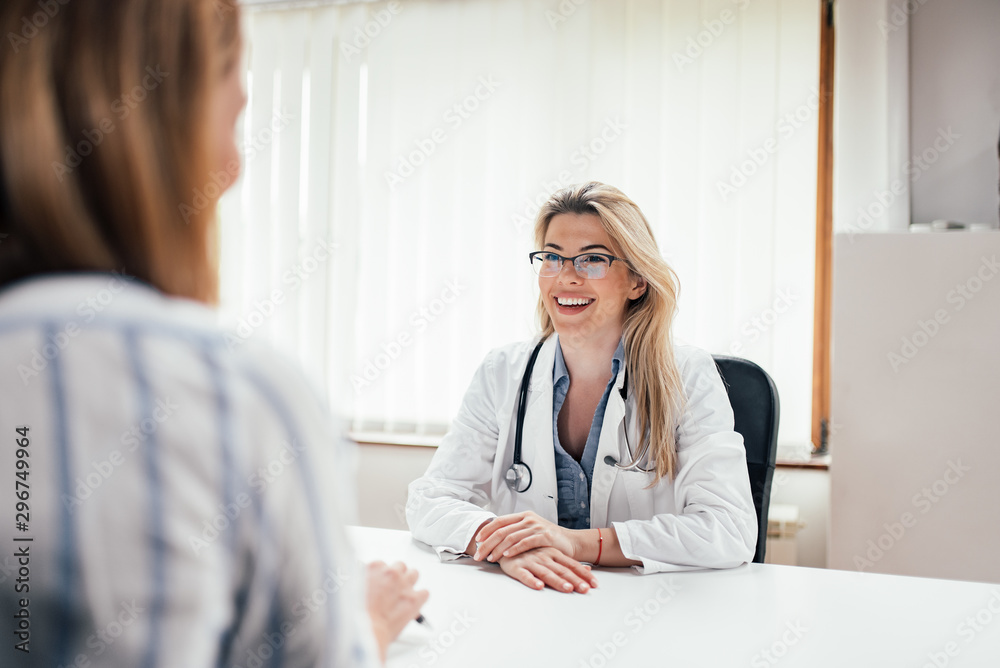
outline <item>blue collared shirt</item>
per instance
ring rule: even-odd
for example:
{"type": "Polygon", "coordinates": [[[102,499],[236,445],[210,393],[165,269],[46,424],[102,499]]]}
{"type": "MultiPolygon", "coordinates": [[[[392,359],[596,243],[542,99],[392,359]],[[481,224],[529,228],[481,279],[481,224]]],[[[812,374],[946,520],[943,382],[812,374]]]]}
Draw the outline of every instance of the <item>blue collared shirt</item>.
{"type": "Polygon", "coordinates": [[[571,529],[590,529],[590,492],[599,440],[608,399],[624,360],[624,342],[622,338],[613,356],[611,368],[611,377],[595,412],[584,450],[579,463],[561,445],[558,432],[558,416],[568,392],[570,379],[561,348],[561,343],[557,342],[553,372],[553,410],[552,423],[557,482],[558,508],[558,520],[560,526],[571,529]]]}

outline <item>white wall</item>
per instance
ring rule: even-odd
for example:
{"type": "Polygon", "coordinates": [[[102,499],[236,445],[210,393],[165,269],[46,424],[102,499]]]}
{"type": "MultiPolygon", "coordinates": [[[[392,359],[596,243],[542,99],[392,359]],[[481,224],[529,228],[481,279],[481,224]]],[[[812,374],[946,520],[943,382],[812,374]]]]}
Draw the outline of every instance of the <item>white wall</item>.
{"type": "Polygon", "coordinates": [[[986,397],[997,397],[1000,325],[987,309],[999,310],[1000,280],[990,285],[992,303],[982,298],[959,314],[947,300],[952,280],[967,280],[977,268],[983,248],[997,249],[997,236],[889,235],[862,237],[859,233],[903,231],[910,222],[926,223],[938,218],[997,224],[997,137],[1000,125],[1000,2],[985,0],[838,0],[835,115],[834,228],[840,233],[834,251],[833,407],[829,567],[908,574],[1000,581],[995,555],[1000,545],[1000,532],[980,514],[983,507],[996,507],[1000,493],[992,490],[990,477],[966,477],[930,509],[916,496],[947,474],[947,463],[960,454],[975,462],[977,471],[998,470],[996,425],[986,397]],[[950,324],[905,368],[886,374],[886,354],[940,307],[961,325],[950,324]],[[897,539],[899,518],[908,511],[918,522],[897,539]],[[966,382],[981,383],[974,392],[966,382]]]}
{"type": "Polygon", "coordinates": [[[997,147],[1000,119],[1000,1],[983,0],[838,0],[835,78],[834,201],[834,231],[852,233],[902,231],[912,222],[927,223],[939,218],[998,224],[998,166],[997,147]]]}
{"type": "Polygon", "coordinates": [[[859,233],[906,229],[910,218],[909,191],[910,182],[905,173],[909,145],[908,44],[907,15],[894,16],[889,0],[837,0],[834,111],[834,190],[833,213],[835,231],[859,233]]]}
{"type": "Polygon", "coordinates": [[[356,484],[358,495],[358,518],[360,525],[380,528],[408,530],[405,518],[405,507],[408,483],[424,474],[436,449],[432,447],[364,444],[359,446],[359,463],[356,484]]]}
{"type": "Polygon", "coordinates": [[[1000,3],[995,0],[929,0],[910,19],[910,129],[911,153],[917,155],[926,150],[930,159],[935,156],[934,143],[940,132],[950,127],[958,137],[912,185],[912,222],[926,223],[939,218],[962,221],[998,224],[998,166],[997,145],[1000,132],[1000,3]]]}
{"type": "Polygon", "coordinates": [[[830,488],[830,479],[828,471],[819,469],[796,468],[779,466],[775,472],[772,485],[771,504],[784,504],[796,506],[799,510],[799,519],[805,525],[796,535],[798,561],[796,565],[817,568],[827,567],[827,554],[830,488]]]}

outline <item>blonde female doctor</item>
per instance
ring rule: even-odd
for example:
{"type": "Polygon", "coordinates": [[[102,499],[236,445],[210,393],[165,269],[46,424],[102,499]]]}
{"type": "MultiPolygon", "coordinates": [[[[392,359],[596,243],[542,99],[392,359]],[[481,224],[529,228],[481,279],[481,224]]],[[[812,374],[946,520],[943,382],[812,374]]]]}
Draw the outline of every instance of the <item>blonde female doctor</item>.
{"type": "Polygon", "coordinates": [[[424,476],[410,484],[406,518],[414,538],[432,545],[444,560],[464,555],[498,564],[504,572],[531,588],[585,593],[598,584],[588,565],[633,566],[642,573],[737,566],[753,559],[757,528],[742,437],[733,430],[733,411],[711,355],[696,348],[673,345],[670,329],[677,296],[676,277],[660,255],[650,227],[638,206],[616,188],[594,182],[557,191],[542,208],[534,225],[538,250],[529,256],[538,276],[541,337],[492,350],[476,372],[459,412],[424,476]],[[521,387],[531,357],[535,357],[525,389],[520,457],[515,456],[521,387]]]}

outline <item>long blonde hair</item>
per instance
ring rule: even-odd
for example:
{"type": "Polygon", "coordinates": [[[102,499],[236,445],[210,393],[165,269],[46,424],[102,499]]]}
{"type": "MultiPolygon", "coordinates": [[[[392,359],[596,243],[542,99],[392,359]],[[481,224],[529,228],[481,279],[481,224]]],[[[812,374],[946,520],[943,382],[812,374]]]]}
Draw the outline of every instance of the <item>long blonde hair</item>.
{"type": "Polygon", "coordinates": [[[53,11],[42,11],[37,0],[4,0],[0,9],[0,34],[5,35],[0,76],[0,288],[25,277],[56,272],[123,270],[168,294],[212,302],[217,301],[218,273],[214,234],[218,187],[212,188],[211,163],[213,140],[208,122],[211,90],[218,85],[224,68],[239,51],[239,18],[236,0],[81,0],[51,4],[53,11]]]}
{"type": "MultiPolygon", "coordinates": [[[[624,344],[630,389],[638,409],[641,444],[634,444],[636,463],[648,450],[655,467],[657,482],[665,476],[672,480],[677,469],[676,432],[686,401],[681,380],[674,357],[671,330],[679,288],[677,276],[661,256],[650,225],[637,205],[618,189],[598,182],[591,182],[559,190],[542,206],[535,223],[536,248],[542,248],[550,221],[558,214],[595,214],[615,247],[612,251],[626,260],[633,275],[645,279],[647,286],[644,295],[627,303],[623,327],[624,344]]],[[[548,336],[555,330],[541,297],[538,304],[538,315],[543,336],[548,336]]]]}

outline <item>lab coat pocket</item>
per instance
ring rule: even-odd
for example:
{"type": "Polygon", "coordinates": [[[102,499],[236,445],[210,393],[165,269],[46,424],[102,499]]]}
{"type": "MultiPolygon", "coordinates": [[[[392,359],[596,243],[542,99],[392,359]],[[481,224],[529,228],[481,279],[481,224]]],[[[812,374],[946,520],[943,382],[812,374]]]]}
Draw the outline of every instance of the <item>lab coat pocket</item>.
{"type": "Polygon", "coordinates": [[[655,473],[639,471],[619,471],[619,478],[624,485],[629,506],[629,519],[647,520],[652,518],[655,513],[655,502],[656,486],[651,486],[655,479],[655,473]]]}

